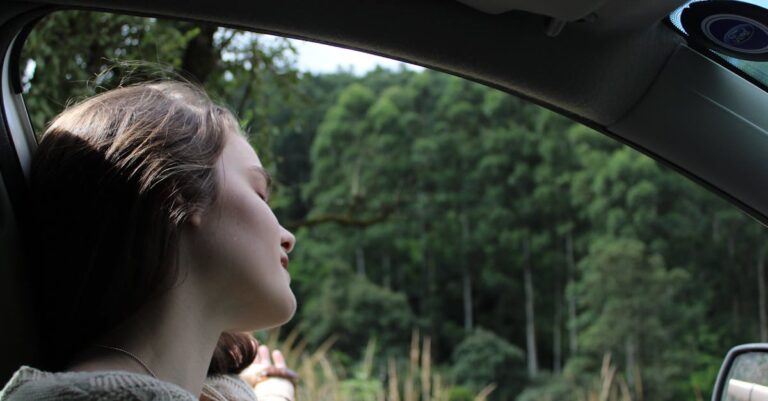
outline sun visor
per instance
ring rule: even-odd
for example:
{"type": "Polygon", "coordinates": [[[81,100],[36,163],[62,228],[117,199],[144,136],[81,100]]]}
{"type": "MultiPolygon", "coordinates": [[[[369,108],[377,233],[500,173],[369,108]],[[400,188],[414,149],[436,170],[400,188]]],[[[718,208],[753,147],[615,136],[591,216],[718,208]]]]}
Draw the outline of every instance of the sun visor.
{"type": "Polygon", "coordinates": [[[567,1],[557,0],[458,0],[459,2],[486,13],[493,14],[499,14],[514,10],[525,11],[552,17],[559,20],[568,21],[576,21],[585,17],[594,12],[607,1],[605,0],[571,0],[567,1]]]}

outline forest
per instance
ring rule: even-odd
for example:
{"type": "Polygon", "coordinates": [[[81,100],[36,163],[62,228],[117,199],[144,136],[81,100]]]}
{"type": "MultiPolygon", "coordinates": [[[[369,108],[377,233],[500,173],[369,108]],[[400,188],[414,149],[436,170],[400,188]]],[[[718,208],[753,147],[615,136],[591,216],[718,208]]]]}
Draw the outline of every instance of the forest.
{"type": "Polygon", "coordinates": [[[295,234],[298,242],[291,256],[292,286],[300,304],[296,317],[284,328],[256,336],[285,350],[290,362],[303,376],[300,400],[468,401],[486,399],[496,401],[612,400],[621,401],[708,400],[722,359],[733,345],[768,340],[768,316],[766,296],[766,232],[760,224],[711,192],[635,150],[567,118],[509,94],[441,72],[377,69],[360,76],[344,70],[322,75],[298,71],[295,48],[290,40],[192,22],[75,11],[58,11],[40,20],[27,38],[20,60],[26,103],[36,133],[66,105],[108,87],[175,74],[203,85],[213,98],[235,112],[256,151],[277,182],[271,205],[283,225],[295,234]]]}

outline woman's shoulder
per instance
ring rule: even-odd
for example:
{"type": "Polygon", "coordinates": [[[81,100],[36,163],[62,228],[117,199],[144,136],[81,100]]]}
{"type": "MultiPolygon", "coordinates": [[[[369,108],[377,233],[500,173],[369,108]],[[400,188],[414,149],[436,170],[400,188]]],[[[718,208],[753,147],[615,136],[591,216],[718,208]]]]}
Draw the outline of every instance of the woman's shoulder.
{"type": "Polygon", "coordinates": [[[129,400],[186,401],[197,400],[192,394],[175,384],[163,381],[144,375],[121,371],[79,372],[49,372],[26,366],[22,366],[0,392],[0,401],[44,400],[65,401],[110,400],[114,399],[129,400]]]}
{"type": "Polygon", "coordinates": [[[210,400],[215,401],[221,400],[234,401],[256,401],[255,391],[250,386],[237,375],[225,374],[217,374],[208,376],[205,381],[203,389],[203,395],[200,400],[206,401],[210,400]]]}

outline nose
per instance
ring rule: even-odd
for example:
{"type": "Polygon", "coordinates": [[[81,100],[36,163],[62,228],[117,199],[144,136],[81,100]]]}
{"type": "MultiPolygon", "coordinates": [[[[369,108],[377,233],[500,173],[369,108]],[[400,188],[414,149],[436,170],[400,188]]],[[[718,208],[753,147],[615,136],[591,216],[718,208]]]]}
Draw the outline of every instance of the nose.
{"type": "Polygon", "coordinates": [[[295,236],[288,230],[281,226],[281,245],[286,252],[286,253],[290,253],[294,247],[296,242],[295,236]]]}

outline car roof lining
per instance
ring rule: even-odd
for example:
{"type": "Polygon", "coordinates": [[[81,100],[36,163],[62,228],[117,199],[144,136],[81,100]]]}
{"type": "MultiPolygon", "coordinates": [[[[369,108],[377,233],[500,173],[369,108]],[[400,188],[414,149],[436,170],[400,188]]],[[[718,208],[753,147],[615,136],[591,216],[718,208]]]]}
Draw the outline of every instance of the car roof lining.
{"type": "Polygon", "coordinates": [[[127,0],[52,0],[45,3],[207,21],[224,25],[334,45],[410,62],[484,83],[546,106],[578,120],[606,126],[620,119],[648,89],[669,56],[685,40],[660,20],[660,12],[667,12],[682,0],[673,2],[653,1],[642,6],[623,0],[603,4],[604,15],[593,22],[571,23],[555,38],[544,34],[550,17],[519,11],[491,15],[470,8],[456,1],[403,1],[339,0],[329,3],[292,0],[254,4],[233,0],[219,0],[213,9],[206,0],[157,0],[150,3],[127,0]],[[636,26],[642,20],[650,25],[636,26]]]}
{"type": "Polygon", "coordinates": [[[683,4],[685,0],[667,1],[644,1],[639,5],[637,1],[619,0],[573,0],[569,1],[553,0],[456,0],[483,12],[494,14],[517,10],[548,16],[560,20],[572,22],[582,20],[590,20],[592,29],[604,31],[632,30],[648,26],[662,19],[668,15],[675,9],[683,4]]]}
{"type": "Polygon", "coordinates": [[[510,11],[525,11],[546,16],[565,21],[576,21],[596,12],[606,0],[573,0],[569,1],[547,0],[456,0],[480,11],[492,14],[499,14],[510,11]]]}

